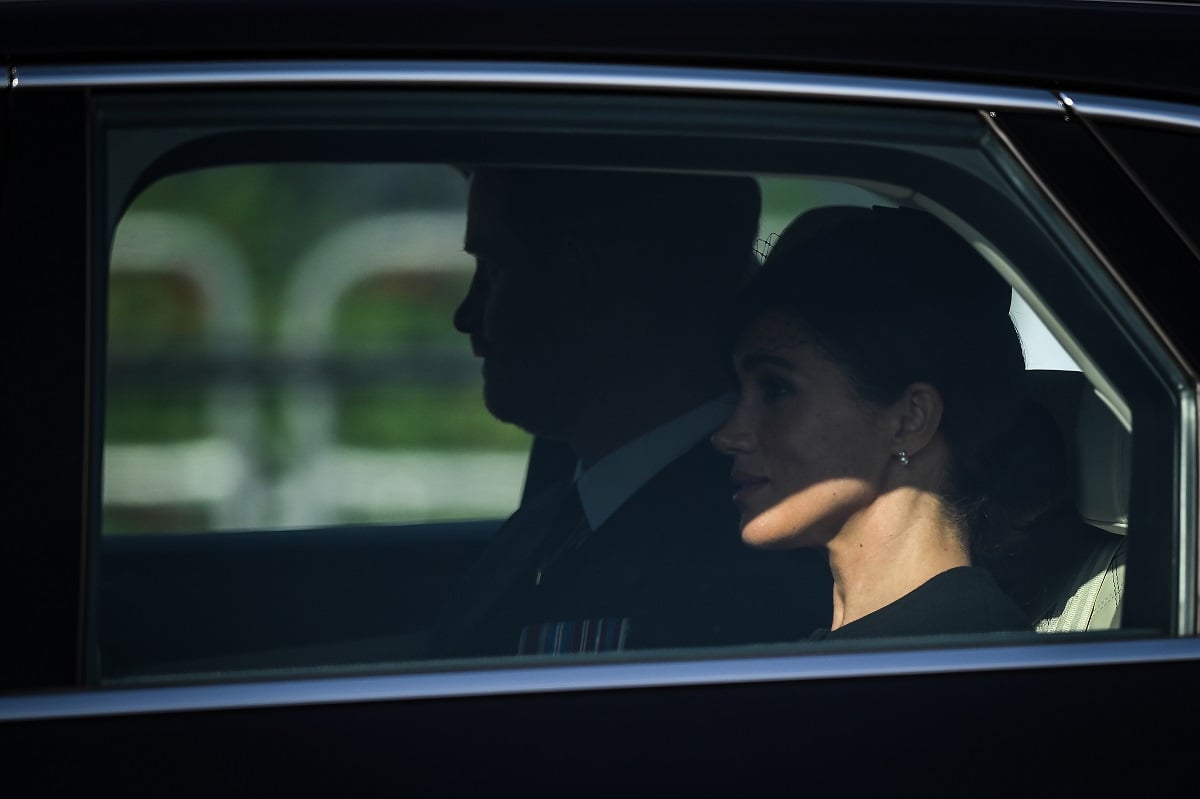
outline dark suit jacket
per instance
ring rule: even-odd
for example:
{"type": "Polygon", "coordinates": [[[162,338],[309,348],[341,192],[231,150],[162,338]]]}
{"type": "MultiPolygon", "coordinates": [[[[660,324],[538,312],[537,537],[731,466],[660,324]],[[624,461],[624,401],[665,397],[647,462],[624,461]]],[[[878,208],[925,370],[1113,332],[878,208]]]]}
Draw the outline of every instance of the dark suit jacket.
{"type": "Polygon", "coordinates": [[[713,646],[803,639],[831,618],[831,577],[823,555],[811,550],[756,551],[741,542],[736,510],[731,500],[730,462],[704,439],[645,484],[578,548],[555,561],[539,585],[534,583],[542,546],[569,483],[551,487],[514,513],[460,584],[432,640],[430,656],[441,657],[516,653],[519,631],[524,624],[615,617],[630,620],[626,648],[713,646]]]}

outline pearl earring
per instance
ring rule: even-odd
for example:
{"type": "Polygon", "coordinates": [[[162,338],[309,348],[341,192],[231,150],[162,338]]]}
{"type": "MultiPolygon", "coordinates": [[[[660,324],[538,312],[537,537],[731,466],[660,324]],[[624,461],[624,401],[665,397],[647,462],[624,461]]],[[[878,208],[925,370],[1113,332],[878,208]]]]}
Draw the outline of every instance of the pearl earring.
{"type": "Polygon", "coordinates": [[[906,466],[909,464],[909,457],[906,451],[902,449],[896,455],[901,466],[906,466]]]}

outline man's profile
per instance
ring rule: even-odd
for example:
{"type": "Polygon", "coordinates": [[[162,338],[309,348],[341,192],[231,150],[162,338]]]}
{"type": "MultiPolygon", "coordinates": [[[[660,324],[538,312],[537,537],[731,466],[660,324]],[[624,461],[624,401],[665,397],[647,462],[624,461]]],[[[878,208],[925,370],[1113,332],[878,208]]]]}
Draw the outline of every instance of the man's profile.
{"type": "Polygon", "coordinates": [[[483,362],[484,402],[495,417],[567,447],[576,460],[575,470],[525,501],[459,585],[430,651],[434,655],[589,652],[633,648],[716,645],[801,638],[829,610],[828,576],[823,563],[804,552],[793,558],[753,551],[741,543],[730,495],[730,464],[707,440],[731,408],[732,375],[719,339],[725,307],[751,270],[762,199],[753,178],[665,173],[486,167],[471,169],[465,249],[476,258],[476,274],[453,320],[483,362]]]}

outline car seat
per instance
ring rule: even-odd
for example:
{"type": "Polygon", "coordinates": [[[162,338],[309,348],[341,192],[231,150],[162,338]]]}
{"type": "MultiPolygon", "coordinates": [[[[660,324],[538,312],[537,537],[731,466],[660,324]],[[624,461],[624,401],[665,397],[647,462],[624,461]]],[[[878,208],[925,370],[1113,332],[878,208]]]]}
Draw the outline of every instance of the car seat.
{"type": "Polygon", "coordinates": [[[1074,577],[1061,586],[1057,599],[1034,626],[1037,631],[1044,632],[1115,628],[1120,626],[1125,576],[1126,533],[1128,521],[1131,433],[1090,384],[1080,374],[1077,409],[1072,425],[1075,500],[1081,520],[1103,533],[1091,536],[1090,546],[1081,553],[1079,568],[1074,577]]]}
{"type": "Polygon", "coordinates": [[[1012,558],[1002,581],[1030,616],[1031,622],[1039,633],[1119,628],[1125,577],[1126,531],[1128,520],[1131,433],[1080,371],[1032,370],[1027,373],[1030,396],[1049,410],[1062,434],[1068,483],[1067,502],[1038,520],[1029,531],[1023,550],[1012,558]]]}

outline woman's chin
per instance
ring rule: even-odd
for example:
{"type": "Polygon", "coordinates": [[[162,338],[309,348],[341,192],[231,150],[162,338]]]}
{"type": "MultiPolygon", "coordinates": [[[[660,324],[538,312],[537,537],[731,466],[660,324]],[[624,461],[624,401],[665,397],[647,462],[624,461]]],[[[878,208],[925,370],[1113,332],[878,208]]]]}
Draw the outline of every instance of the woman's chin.
{"type": "Polygon", "coordinates": [[[766,549],[787,547],[786,536],[780,535],[781,531],[771,529],[768,525],[763,524],[756,516],[743,522],[741,530],[742,542],[752,547],[766,549]]]}
{"type": "Polygon", "coordinates": [[[756,514],[743,512],[741,524],[741,540],[748,546],[761,549],[790,549],[817,545],[806,533],[809,528],[797,528],[794,521],[790,524],[780,524],[781,516],[764,511],[756,514]]]}

